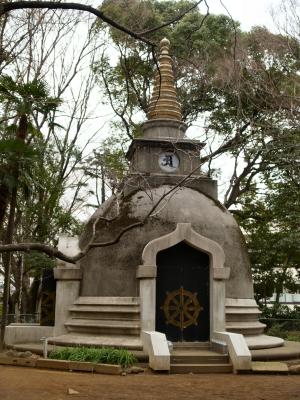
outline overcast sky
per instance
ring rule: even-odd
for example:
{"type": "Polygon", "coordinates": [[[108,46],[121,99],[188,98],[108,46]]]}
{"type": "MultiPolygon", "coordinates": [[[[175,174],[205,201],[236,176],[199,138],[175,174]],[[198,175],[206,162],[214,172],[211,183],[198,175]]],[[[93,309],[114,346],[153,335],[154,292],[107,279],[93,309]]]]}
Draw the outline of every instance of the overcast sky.
{"type": "MultiPolygon", "coordinates": [[[[282,0],[207,0],[208,6],[209,4],[210,13],[217,14],[226,14],[226,8],[227,9],[233,18],[241,23],[241,28],[244,30],[250,30],[252,26],[259,25],[264,25],[271,30],[276,30],[271,16],[271,8],[276,9],[282,0]]],[[[207,9],[204,5],[200,7],[203,12],[207,9]]]]}

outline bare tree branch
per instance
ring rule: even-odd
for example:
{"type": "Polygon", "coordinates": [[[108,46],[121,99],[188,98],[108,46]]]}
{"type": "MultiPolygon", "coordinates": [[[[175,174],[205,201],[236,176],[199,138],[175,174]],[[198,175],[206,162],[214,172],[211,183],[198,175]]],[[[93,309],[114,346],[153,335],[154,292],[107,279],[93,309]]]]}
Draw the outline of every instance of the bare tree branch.
{"type": "Polygon", "coordinates": [[[93,224],[93,233],[91,239],[84,249],[74,256],[68,256],[60,251],[55,247],[40,243],[28,243],[0,244],[0,253],[3,253],[17,251],[27,252],[32,251],[37,251],[42,252],[51,257],[54,257],[67,262],[74,264],[86,255],[92,248],[101,247],[106,247],[117,243],[125,233],[135,228],[143,226],[157,208],[165,198],[174,192],[180,187],[199,169],[202,164],[198,164],[192,171],[183,178],[174,186],[160,197],[158,201],[153,206],[142,220],[129,225],[121,230],[115,238],[109,241],[103,242],[93,242],[95,235],[95,226],[102,217],[96,219],[93,224]]]}
{"type": "MultiPolygon", "coordinates": [[[[177,16],[170,20],[165,22],[158,26],[145,31],[139,32],[139,35],[143,35],[141,36],[147,35],[161,29],[174,23],[178,22],[186,15],[191,11],[196,8],[204,1],[202,0],[200,0],[194,4],[186,10],[179,14],[177,16]]],[[[209,15],[208,8],[207,6],[207,12],[203,20],[204,23],[205,18],[209,15]]]]}
{"type": "Polygon", "coordinates": [[[149,40],[145,38],[140,34],[136,33],[125,27],[108,17],[101,11],[90,6],[78,3],[63,3],[48,1],[16,1],[18,2],[2,3],[0,5],[0,16],[1,16],[10,11],[18,9],[35,8],[60,9],[72,10],[85,11],[90,13],[107,23],[111,26],[129,35],[134,38],[139,40],[151,46],[155,46],[155,44],[149,40]]]}

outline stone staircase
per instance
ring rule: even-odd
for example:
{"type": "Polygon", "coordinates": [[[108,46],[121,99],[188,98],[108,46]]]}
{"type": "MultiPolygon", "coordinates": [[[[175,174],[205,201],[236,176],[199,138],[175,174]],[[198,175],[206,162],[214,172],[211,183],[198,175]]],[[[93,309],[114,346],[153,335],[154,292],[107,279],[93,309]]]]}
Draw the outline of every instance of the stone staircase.
{"type": "Polygon", "coordinates": [[[226,313],[226,331],[230,332],[243,334],[245,336],[250,336],[259,335],[263,334],[266,325],[259,322],[259,318],[261,311],[259,310],[255,300],[251,299],[226,299],[225,307],[226,313]]]}
{"type": "Polygon", "coordinates": [[[68,333],[51,339],[51,343],[63,345],[109,346],[114,347],[125,348],[133,350],[141,350],[142,346],[140,338],[140,311],[139,298],[133,297],[79,297],[69,309],[70,316],[65,325],[68,333]]]}
{"type": "Polygon", "coordinates": [[[171,356],[171,364],[170,373],[175,374],[179,374],[192,373],[196,374],[203,373],[232,373],[233,369],[230,363],[228,355],[218,353],[212,349],[211,343],[204,343],[192,342],[190,343],[185,342],[181,343],[175,343],[171,356]]]}

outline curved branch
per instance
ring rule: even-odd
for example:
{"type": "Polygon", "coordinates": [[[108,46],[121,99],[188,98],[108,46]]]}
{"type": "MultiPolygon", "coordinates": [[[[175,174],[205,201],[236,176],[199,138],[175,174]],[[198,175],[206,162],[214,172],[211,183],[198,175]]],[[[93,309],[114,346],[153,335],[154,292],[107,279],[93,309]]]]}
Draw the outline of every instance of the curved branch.
{"type": "Polygon", "coordinates": [[[140,34],[136,33],[108,17],[101,11],[90,6],[78,3],[64,3],[49,1],[15,1],[17,2],[3,3],[0,4],[0,16],[1,16],[12,10],[29,8],[30,9],[36,8],[59,9],[73,10],[84,11],[91,13],[111,26],[129,35],[134,38],[139,40],[151,46],[155,46],[155,44],[149,40],[145,38],[140,34]]]}
{"type": "MultiPolygon", "coordinates": [[[[194,4],[186,10],[179,14],[177,16],[170,20],[165,22],[158,26],[138,33],[140,34],[138,35],[147,35],[163,28],[181,20],[184,16],[197,7],[205,0],[200,0],[194,4]]],[[[207,8],[207,12],[204,18],[205,19],[209,14],[209,12],[207,8]]]]}
{"type": "Polygon", "coordinates": [[[0,247],[0,252],[3,253],[17,251],[26,252],[33,251],[37,251],[42,252],[53,258],[57,258],[63,261],[65,261],[70,263],[74,263],[78,260],[73,259],[76,257],[70,257],[61,252],[56,248],[49,245],[38,243],[15,243],[11,244],[4,244],[6,245],[1,244],[0,247]]]}
{"type": "MultiPolygon", "coordinates": [[[[66,262],[74,264],[86,255],[92,248],[101,247],[106,247],[114,244],[118,242],[125,233],[135,228],[143,226],[145,223],[151,216],[160,203],[168,196],[175,191],[180,187],[199,169],[201,164],[199,164],[188,174],[183,178],[173,187],[161,196],[157,202],[153,206],[141,221],[138,221],[124,228],[119,232],[115,238],[109,241],[105,242],[93,242],[95,232],[93,232],[92,240],[90,242],[85,248],[74,256],[68,256],[60,251],[56,248],[51,246],[40,243],[26,243],[4,244],[0,244],[0,253],[3,253],[17,251],[27,252],[32,251],[39,251],[44,253],[51,257],[59,259],[66,262]]],[[[95,231],[95,226],[99,219],[96,219],[93,225],[93,231],[95,231]]]]}

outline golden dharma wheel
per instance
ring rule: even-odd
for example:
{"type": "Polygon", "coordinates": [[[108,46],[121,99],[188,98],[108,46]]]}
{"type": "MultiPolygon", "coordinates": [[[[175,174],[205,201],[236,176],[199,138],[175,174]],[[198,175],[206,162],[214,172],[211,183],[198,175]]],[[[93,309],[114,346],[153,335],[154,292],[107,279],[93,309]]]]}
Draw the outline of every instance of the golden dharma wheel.
{"type": "Polygon", "coordinates": [[[181,286],[179,289],[171,292],[167,292],[167,295],[164,304],[160,307],[164,312],[166,320],[166,324],[169,324],[177,327],[183,330],[188,327],[192,325],[197,325],[200,311],[203,310],[198,301],[197,297],[197,293],[193,293],[185,289],[181,286]]]}

